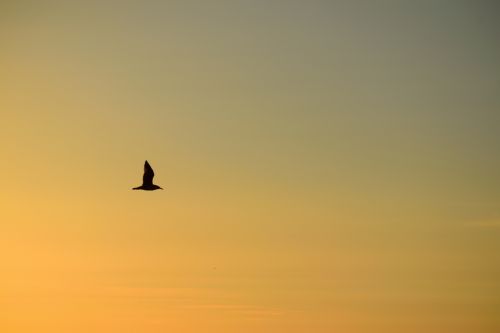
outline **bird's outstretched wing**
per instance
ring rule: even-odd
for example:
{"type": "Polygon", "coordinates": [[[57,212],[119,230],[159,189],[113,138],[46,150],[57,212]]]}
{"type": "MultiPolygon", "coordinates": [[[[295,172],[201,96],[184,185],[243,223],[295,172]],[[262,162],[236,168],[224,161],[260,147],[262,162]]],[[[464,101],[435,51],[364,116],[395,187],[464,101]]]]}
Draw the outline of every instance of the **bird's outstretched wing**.
{"type": "Polygon", "coordinates": [[[144,166],[143,185],[151,185],[153,184],[154,172],[147,160],[146,159],[144,166]]]}

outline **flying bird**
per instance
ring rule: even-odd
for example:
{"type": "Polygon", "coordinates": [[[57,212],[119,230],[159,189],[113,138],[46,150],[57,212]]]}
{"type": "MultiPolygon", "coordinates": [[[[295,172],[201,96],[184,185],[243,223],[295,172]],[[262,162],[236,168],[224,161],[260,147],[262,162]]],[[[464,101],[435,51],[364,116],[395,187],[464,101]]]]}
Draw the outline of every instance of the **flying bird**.
{"type": "Polygon", "coordinates": [[[141,186],[133,188],[133,190],[142,190],[151,191],[159,189],[160,189],[164,190],[160,186],[153,184],[154,172],[147,160],[146,159],[144,166],[143,184],[141,186]]]}

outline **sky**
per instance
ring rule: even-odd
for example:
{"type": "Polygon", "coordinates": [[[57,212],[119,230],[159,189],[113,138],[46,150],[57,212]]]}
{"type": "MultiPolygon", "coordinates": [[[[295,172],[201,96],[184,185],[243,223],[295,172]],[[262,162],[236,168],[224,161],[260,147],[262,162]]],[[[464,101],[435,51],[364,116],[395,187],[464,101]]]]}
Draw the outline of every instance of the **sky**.
{"type": "Polygon", "coordinates": [[[500,6],[494,1],[431,0],[279,1],[250,0],[176,1],[58,1],[0,0],[0,331],[7,333],[155,333],[163,332],[190,333],[380,333],[492,333],[500,331],[500,81],[500,6]],[[165,191],[130,191],[140,184],[146,158],[155,170],[155,182],[165,191]]]}

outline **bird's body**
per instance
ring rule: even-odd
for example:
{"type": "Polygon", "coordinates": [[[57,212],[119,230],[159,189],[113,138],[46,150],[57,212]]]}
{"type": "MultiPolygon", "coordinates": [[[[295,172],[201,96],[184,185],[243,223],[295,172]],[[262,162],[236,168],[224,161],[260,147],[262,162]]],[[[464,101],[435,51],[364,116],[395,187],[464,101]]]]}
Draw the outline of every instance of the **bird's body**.
{"type": "Polygon", "coordinates": [[[159,189],[164,189],[156,185],[152,184],[154,185],[142,185],[138,187],[133,188],[133,190],[142,190],[151,191],[159,189]]]}
{"type": "Polygon", "coordinates": [[[151,191],[159,189],[163,189],[160,186],[153,184],[154,172],[146,159],[144,166],[143,184],[141,186],[133,188],[133,190],[142,190],[151,191]]]}

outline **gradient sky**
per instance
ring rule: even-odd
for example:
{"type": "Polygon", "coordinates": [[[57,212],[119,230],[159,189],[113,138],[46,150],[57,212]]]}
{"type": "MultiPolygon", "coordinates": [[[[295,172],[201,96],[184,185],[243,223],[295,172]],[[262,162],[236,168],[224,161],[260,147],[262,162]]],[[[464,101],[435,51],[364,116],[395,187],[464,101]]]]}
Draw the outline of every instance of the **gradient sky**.
{"type": "Polygon", "coordinates": [[[0,331],[4,333],[254,333],[495,333],[500,331],[500,6],[494,1],[427,0],[333,1],[28,1],[0,0],[0,260],[0,331]],[[140,192],[129,189],[140,184],[144,159],[148,159],[157,173],[155,181],[167,191],[140,192]]]}

